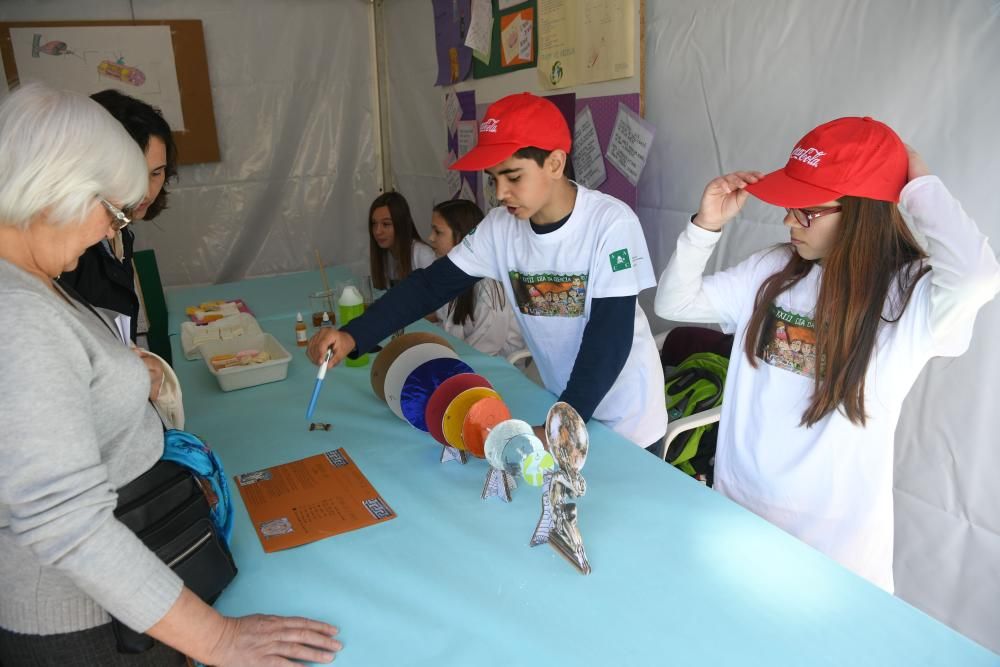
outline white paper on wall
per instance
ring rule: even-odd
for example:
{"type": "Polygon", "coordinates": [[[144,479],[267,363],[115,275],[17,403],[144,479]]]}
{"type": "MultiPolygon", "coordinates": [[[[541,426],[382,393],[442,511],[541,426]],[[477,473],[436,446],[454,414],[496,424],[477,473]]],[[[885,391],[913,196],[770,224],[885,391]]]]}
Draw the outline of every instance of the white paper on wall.
{"type": "Polygon", "coordinates": [[[607,175],[602,152],[590,107],[586,106],[576,114],[574,140],[571,154],[576,180],[585,187],[595,189],[606,181],[607,175]]]}
{"type": "Polygon", "coordinates": [[[463,157],[467,152],[477,144],[478,136],[478,124],[476,120],[464,120],[458,122],[456,131],[457,135],[458,155],[459,158],[463,157]]]}
{"type": "Polygon", "coordinates": [[[450,135],[455,134],[458,121],[461,115],[461,107],[454,89],[448,89],[444,92],[443,105],[443,110],[447,132],[450,135]]]}
{"type": "Polygon", "coordinates": [[[45,27],[10,28],[11,43],[21,83],[39,81],[60,89],[72,90],[87,95],[111,88],[158,107],[173,131],[185,129],[169,26],[61,27],[45,27]]]}
{"type": "Polygon", "coordinates": [[[618,112],[607,152],[607,160],[626,177],[632,185],[637,185],[648,156],[655,132],[652,126],[644,121],[634,112],[623,104],[619,103],[618,112]]]}

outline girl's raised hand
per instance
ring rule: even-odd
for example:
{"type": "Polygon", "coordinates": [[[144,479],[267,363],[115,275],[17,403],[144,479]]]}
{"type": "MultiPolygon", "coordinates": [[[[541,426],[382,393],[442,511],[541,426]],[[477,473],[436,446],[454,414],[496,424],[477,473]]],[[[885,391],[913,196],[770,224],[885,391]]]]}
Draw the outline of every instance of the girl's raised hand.
{"type": "Polygon", "coordinates": [[[909,160],[908,169],[908,176],[907,180],[911,181],[922,176],[928,175],[931,173],[927,165],[922,157],[913,147],[908,144],[904,144],[907,151],[909,160]]]}
{"type": "Polygon", "coordinates": [[[711,231],[718,231],[734,217],[743,206],[749,194],[744,190],[748,185],[755,183],[763,177],[763,173],[756,171],[738,171],[718,177],[709,182],[704,191],[700,207],[694,219],[694,224],[711,231]]]}

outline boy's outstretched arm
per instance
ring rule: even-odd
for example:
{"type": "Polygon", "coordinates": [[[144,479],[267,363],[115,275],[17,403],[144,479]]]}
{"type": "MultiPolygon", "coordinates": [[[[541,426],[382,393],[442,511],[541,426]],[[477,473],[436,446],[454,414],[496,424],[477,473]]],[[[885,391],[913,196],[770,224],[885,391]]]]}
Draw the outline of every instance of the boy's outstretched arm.
{"type": "Polygon", "coordinates": [[[328,367],[333,367],[349,354],[355,356],[367,352],[392,332],[399,330],[448,302],[476,283],[480,278],[465,273],[446,257],[442,257],[425,269],[416,270],[372,304],[363,315],[353,320],[340,329],[322,328],[310,339],[307,351],[308,356],[313,363],[319,364],[324,357],[328,348],[334,348],[328,367]]]}
{"type": "Polygon", "coordinates": [[[634,330],[635,311],[637,295],[615,297],[594,298],[591,303],[591,312],[569,380],[559,399],[571,405],[585,421],[590,419],[594,411],[617,379],[627,360],[631,350],[634,330]]]}

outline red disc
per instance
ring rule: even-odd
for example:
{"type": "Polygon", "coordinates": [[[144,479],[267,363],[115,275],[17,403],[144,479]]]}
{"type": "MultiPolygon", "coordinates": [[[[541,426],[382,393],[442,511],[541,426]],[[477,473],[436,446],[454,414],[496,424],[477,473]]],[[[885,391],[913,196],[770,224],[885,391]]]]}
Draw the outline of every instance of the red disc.
{"type": "Polygon", "coordinates": [[[510,411],[500,398],[483,398],[473,404],[466,415],[463,426],[463,441],[468,451],[478,458],[485,458],[484,442],[489,432],[497,424],[512,418],[510,411]]]}
{"type": "Polygon", "coordinates": [[[492,385],[483,376],[473,373],[460,373],[446,380],[437,387],[429,399],[425,411],[425,419],[428,430],[434,439],[443,444],[448,444],[443,434],[442,421],[446,410],[454,398],[459,394],[468,389],[478,387],[487,387],[491,389],[492,385]]]}

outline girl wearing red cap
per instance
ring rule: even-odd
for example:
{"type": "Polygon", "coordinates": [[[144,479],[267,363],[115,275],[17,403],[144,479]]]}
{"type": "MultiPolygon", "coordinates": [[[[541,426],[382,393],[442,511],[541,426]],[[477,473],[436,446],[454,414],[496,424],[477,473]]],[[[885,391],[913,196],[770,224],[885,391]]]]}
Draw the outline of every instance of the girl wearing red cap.
{"type": "Polygon", "coordinates": [[[724,331],[737,334],[726,383],[715,468],[715,489],[892,592],[893,520],[893,437],[902,403],[926,362],[934,356],[958,356],[967,349],[977,311],[1000,290],[1000,266],[985,237],[923,160],[887,126],[869,118],[841,118],[814,129],[797,144],[784,168],[770,174],[736,172],[714,179],[706,186],[698,212],[678,240],[677,248],[659,282],[655,305],[657,315],[675,321],[720,323],[724,331]],[[734,267],[707,277],[702,274],[724,226],[736,217],[750,194],[784,209],[790,242],[757,253],[734,267]],[[780,333],[795,329],[813,341],[799,349],[799,364],[783,363],[775,351],[783,347],[780,333]],[[904,221],[902,211],[927,240],[922,248],[904,221]]]}

